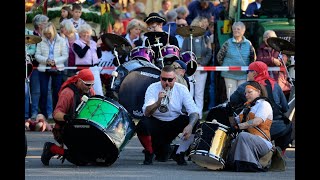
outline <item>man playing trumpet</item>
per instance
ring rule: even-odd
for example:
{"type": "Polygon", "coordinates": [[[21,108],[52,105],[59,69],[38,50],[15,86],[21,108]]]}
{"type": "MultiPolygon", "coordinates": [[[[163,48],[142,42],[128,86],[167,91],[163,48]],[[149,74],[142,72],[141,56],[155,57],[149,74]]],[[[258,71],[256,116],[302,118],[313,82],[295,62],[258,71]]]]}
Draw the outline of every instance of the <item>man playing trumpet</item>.
{"type": "Polygon", "coordinates": [[[187,87],[179,83],[175,83],[177,78],[174,67],[167,64],[161,71],[160,77],[160,81],[152,84],[146,89],[144,104],[142,108],[144,115],[137,125],[137,135],[144,148],[145,159],[142,164],[148,165],[152,163],[155,154],[155,159],[161,162],[166,162],[172,151],[170,144],[180,133],[180,138],[183,140],[176,152],[175,161],[176,159],[178,165],[185,165],[187,164],[184,158],[185,152],[193,141],[194,127],[198,123],[199,115],[199,111],[192,97],[189,92],[187,87]],[[187,114],[182,112],[183,106],[186,110],[187,114]]]}

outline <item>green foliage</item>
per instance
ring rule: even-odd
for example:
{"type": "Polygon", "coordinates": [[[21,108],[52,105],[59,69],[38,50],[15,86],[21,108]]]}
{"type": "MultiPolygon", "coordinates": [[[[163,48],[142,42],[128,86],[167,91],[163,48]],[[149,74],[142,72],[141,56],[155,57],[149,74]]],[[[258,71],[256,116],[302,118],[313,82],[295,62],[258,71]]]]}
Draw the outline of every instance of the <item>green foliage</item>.
{"type": "Polygon", "coordinates": [[[61,14],[61,11],[49,11],[48,10],[47,15],[49,19],[49,20],[56,19],[54,18],[58,17],[60,18],[61,14]]]}
{"type": "Polygon", "coordinates": [[[86,21],[91,21],[95,23],[100,23],[100,15],[97,15],[99,14],[93,12],[91,13],[92,12],[89,13],[83,12],[81,16],[81,18],[82,18],[86,21]]]}
{"type": "Polygon", "coordinates": [[[34,17],[35,16],[38,14],[42,14],[42,8],[37,8],[32,11],[33,12],[27,13],[27,19],[26,23],[32,23],[32,20],[34,17]]]}
{"type": "MultiPolygon", "coordinates": [[[[86,21],[91,21],[95,23],[100,23],[100,19],[101,19],[100,15],[94,12],[82,12],[81,18],[82,18],[86,21]]],[[[36,9],[29,13],[27,13],[27,22],[25,23],[32,23],[32,19],[38,14],[42,14],[42,8],[36,8],[36,9]]],[[[52,10],[48,11],[47,10],[47,15],[50,21],[51,20],[55,18],[58,17],[60,18],[61,14],[61,12],[60,10],[50,11],[52,10]]]]}

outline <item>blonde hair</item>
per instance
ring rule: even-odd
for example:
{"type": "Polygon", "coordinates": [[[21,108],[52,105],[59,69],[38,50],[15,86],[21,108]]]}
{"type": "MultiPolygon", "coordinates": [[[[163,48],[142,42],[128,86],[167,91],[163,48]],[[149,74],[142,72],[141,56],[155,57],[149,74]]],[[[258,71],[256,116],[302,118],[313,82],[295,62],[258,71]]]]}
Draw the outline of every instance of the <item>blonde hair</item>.
{"type": "Polygon", "coordinates": [[[42,31],[42,35],[44,35],[46,33],[50,33],[51,34],[53,39],[57,36],[57,32],[56,28],[52,22],[49,22],[44,28],[42,31]]]}
{"type": "Polygon", "coordinates": [[[135,28],[136,27],[140,27],[141,30],[146,27],[146,26],[145,22],[142,21],[137,19],[133,19],[128,23],[127,27],[126,32],[127,33],[131,32],[129,31],[135,28]]]}

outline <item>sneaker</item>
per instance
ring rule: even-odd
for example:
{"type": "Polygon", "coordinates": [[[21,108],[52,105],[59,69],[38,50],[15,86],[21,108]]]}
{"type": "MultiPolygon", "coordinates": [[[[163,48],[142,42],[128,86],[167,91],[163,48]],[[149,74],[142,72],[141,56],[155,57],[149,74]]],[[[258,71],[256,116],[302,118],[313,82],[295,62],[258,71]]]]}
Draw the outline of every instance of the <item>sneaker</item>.
{"type": "Polygon", "coordinates": [[[50,150],[51,146],[55,144],[54,143],[48,142],[47,141],[44,145],[43,150],[41,157],[41,160],[44,165],[48,166],[49,164],[50,159],[56,154],[53,154],[50,150]]]}
{"type": "Polygon", "coordinates": [[[185,152],[180,152],[180,154],[175,154],[177,155],[173,156],[173,160],[175,160],[176,161],[178,165],[187,165],[187,163],[185,159],[185,152]]]}
{"type": "Polygon", "coordinates": [[[144,165],[149,165],[153,164],[152,159],[153,161],[154,154],[149,152],[150,151],[146,151],[144,152],[145,156],[145,160],[143,162],[144,165]]]}

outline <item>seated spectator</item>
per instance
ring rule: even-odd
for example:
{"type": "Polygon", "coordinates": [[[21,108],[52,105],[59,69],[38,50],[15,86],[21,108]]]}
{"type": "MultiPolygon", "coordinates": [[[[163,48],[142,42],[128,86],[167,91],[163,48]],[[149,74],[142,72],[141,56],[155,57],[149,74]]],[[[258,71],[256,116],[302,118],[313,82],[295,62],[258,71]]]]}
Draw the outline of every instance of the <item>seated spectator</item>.
{"type": "Polygon", "coordinates": [[[52,127],[51,126],[46,120],[45,116],[43,114],[39,114],[37,115],[35,120],[30,119],[26,120],[25,125],[25,129],[28,131],[42,131],[40,132],[47,131],[52,131],[52,127]]]}
{"type": "Polygon", "coordinates": [[[257,12],[256,14],[256,10],[259,10],[261,7],[261,2],[264,0],[255,0],[255,1],[249,4],[245,12],[245,15],[248,17],[258,17],[257,12]]]}

